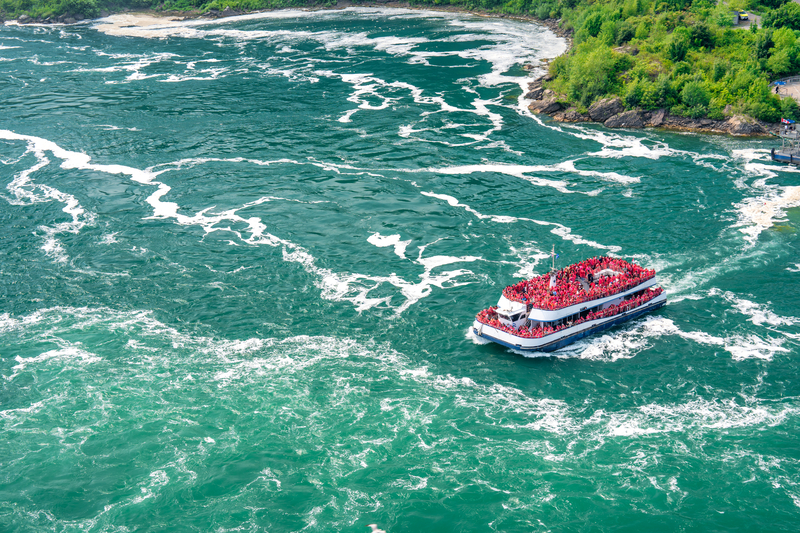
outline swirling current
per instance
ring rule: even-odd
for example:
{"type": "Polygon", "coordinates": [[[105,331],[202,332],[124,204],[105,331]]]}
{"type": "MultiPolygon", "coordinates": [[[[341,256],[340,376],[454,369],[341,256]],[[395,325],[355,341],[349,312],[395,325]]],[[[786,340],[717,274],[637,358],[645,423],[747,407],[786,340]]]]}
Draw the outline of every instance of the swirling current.
{"type": "Polygon", "coordinates": [[[800,290],[798,170],[769,161],[774,141],[646,130],[608,130],[596,124],[560,124],[529,114],[524,96],[528,84],[568,43],[537,24],[463,14],[395,9],[353,8],[339,11],[284,11],[209,21],[157,21],[142,26],[129,14],[68,26],[4,25],[0,30],[0,215],[2,219],[0,281],[0,529],[7,531],[175,531],[364,532],[371,523],[389,532],[690,531],[795,531],[800,517],[800,290]],[[546,271],[553,246],[562,266],[595,255],[617,255],[656,270],[669,298],[666,308],[551,354],[521,354],[475,340],[468,329],[477,311],[496,303],[503,286],[546,271]]]}

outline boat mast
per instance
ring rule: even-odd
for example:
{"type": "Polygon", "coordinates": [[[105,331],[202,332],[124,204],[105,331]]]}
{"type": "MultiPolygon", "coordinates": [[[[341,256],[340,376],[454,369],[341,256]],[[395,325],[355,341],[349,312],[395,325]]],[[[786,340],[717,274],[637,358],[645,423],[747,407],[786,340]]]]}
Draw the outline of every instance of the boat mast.
{"type": "Polygon", "coordinates": [[[555,262],[556,254],[554,248],[554,243],[553,245],[551,254],[552,260],[552,266],[551,271],[555,271],[555,262]]]}

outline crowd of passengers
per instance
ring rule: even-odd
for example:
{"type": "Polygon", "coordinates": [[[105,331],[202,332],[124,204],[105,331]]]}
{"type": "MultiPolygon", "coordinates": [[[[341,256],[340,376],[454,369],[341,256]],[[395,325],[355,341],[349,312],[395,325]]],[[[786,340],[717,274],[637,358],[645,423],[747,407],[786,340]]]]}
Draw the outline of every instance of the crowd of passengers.
{"type": "Polygon", "coordinates": [[[496,311],[496,306],[481,311],[476,317],[479,322],[523,338],[540,338],[569,327],[593,320],[610,317],[633,309],[643,304],[661,294],[664,290],[660,287],[653,290],[649,290],[637,297],[622,302],[618,305],[612,305],[605,309],[589,313],[584,317],[580,317],[573,322],[567,322],[555,327],[540,324],[531,329],[525,325],[516,328],[502,324],[499,320],[496,311]]]}
{"type": "Polygon", "coordinates": [[[551,274],[546,274],[506,287],[503,291],[503,296],[512,301],[530,304],[539,309],[554,310],[608,296],[631,288],[655,276],[655,271],[640,266],[621,259],[606,257],[594,257],[567,267],[557,272],[555,285],[551,288],[551,274]],[[617,273],[612,276],[598,276],[599,272],[607,269],[617,273]],[[588,284],[588,291],[584,289],[581,280],[588,284]]]}

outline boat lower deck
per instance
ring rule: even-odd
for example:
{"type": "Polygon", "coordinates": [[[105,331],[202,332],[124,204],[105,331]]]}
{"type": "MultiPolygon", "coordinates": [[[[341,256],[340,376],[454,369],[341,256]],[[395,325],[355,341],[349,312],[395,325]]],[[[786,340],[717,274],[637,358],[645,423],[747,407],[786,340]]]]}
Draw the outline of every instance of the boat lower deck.
{"type": "Polygon", "coordinates": [[[516,336],[484,324],[473,325],[473,332],[478,336],[515,350],[535,352],[549,352],[557,350],[587,336],[610,328],[614,326],[638,317],[645,313],[656,310],[666,304],[666,295],[662,294],[639,307],[607,318],[586,323],[540,338],[525,338],[516,336]]]}

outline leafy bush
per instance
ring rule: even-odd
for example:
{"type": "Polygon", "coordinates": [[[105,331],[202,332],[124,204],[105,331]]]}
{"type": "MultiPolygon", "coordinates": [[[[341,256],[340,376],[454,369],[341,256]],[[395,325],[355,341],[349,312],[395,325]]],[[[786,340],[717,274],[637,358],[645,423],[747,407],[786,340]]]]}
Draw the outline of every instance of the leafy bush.
{"type": "Polygon", "coordinates": [[[777,76],[782,76],[790,73],[792,69],[792,58],[790,57],[789,50],[784,49],[776,52],[767,60],[767,68],[777,76]]]}
{"type": "Polygon", "coordinates": [[[765,14],[762,20],[764,27],[778,28],[785,27],[794,30],[800,30],[800,5],[793,2],[788,2],[782,6],[765,14]]]}
{"type": "Polygon", "coordinates": [[[586,107],[596,98],[611,92],[615,84],[617,74],[630,67],[630,62],[625,57],[615,53],[608,47],[596,41],[579,45],[575,55],[571,57],[569,72],[569,95],[586,107]]]}
{"type": "Polygon", "coordinates": [[[638,107],[644,99],[646,87],[646,82],[642,82],[641,80],[637,80],[628,85],[624,100],[626,106],[630,108],[638,107]]]}
{"type": "Polygon", "coordinates": [[[779,8],[791,0],[759,0],[759,3],[763,6],[769,9],[774,9],[779,8]]]}
{"type": "Polygon", "coordinates": [[[745,113],[765,122],[777,122],[780,118],[780,109],[779,109],[767,102],[747,102],[744,108],[745,113]]]}
{"type": "Polygon", "coordinates": [[[800,110],[797,103],[794,99],[790,97],[786,97],[781,100],[780,109],[781,117],[796,120],[800,120],[800,110]]]}
{"type": "Polygon", "coordinates": [[[714,45],[714,38],[708,26],[704,23],[699,23],[690,28],[690,35],[691,45],[696,48],[712,48],[714,45]]]}
{"type": "Polygon", "coordinates": [[[680,94],[682,102],[689,108],[703,107],[708,106],[710,100],[710,96],[708,91],[703,83],[698,81],[688,81],[683,87],[680,94]]]}
{"type": "Polygon", "coordinates": [[[586,18],[582,27],[591,37],[596,37],[600,31],[601,27],[603,23],[603,16],[599,13],[594,13],[586,18]]]}
{"type": "Polygon", "coordinates": [[[683,61],[690,48],[690,38],[689,31],[685,28],[678,28],[672,33],[668,47],[668,57],[672,60],[678,62],[683,61]]]}
{"type": "Polygon", "coordinates": [[[769,57],[770,51],[774,46],[774,43],[772,37],[774,32],[770,29],[757,33],[754,46],[756,57],[758,59],[765,59],[769,57]]]}
{"type": "Polygon", "coordinates": [[[635,34],[635,29],[630,23],[626,21],[621,24],[617,29],[616,40],[616,45],[622,45],[634,38],[635,34]]]}

